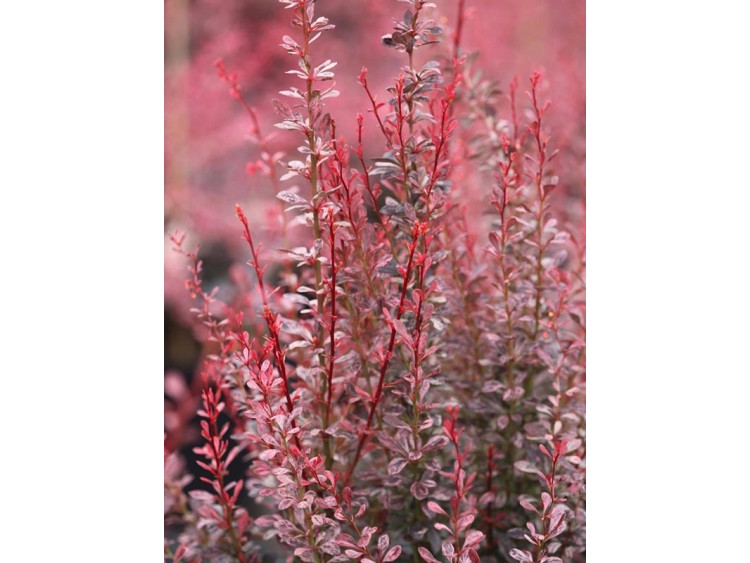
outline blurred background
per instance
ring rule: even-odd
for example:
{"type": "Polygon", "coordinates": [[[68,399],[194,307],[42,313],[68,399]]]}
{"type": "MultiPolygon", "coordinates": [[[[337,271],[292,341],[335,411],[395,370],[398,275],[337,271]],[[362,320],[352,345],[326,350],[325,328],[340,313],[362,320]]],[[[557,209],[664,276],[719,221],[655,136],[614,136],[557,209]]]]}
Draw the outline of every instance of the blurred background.
{"type": "MultiPolygon", "coordinates": [[[[295,62],[279,45],[284,34],[294,35],[289,28],[290,13],[277,0],[165,0],[165,427],[168,450],[188,454],[197,437],[194,419],[200,387],[194,368],[203,353],[193,332],[197,329],[189,309],[194,306],[184,287],[186,260],[173,251],[167,235],[177,229],[186,232],[189,247],[200,242],[206,288],[228,286],[228,275],[239,275],[247,258],[234,213],[234,203],[241,203],[256,226],[259,239],[270,238],[258,220],[270,225],[279,219],[280,207],[267,176],[247,173],[247,164],[258,161],[259,151],[250,134],[250,120],[240,104],[229,96],[227,84],[218,78],[214,62],[221,57],[228,70],[236,72],[246,100],[257,110],[262,132],[272,135],[268,149],[291,154],[299,143],[298,136],[272,127],[278,120],[271,101],[296,80],[285,73],[295,62]]],[[[479,52],[475,67],[482,67],[486,77],[497,81],[505,88],[516,75],[520,80],[519,93],[525,91],[531,71],[544,70],[548,98],[553,102],[547,125],[552,134],[552,145],[562,152],[555,165],[561,182],[555,197],[558,210],[574,232],[583,233],[585,182],[585,0],[467,0],[468,15],[462,41],[464,52],[479,52]]],[[[403,63],[403,56],[381,45],[381,36],[391,31],[394,17],[400,19],[407,6],[394,0],[319,0],[315,14],[326,16],[337,27],[314,44],[313,60],[317,64],[329,58],[336,61],[336,86],[342,96],[327,101],[327,107],[336,120],[340,135],[353,137],[356,112],[366,113],[368,101],[356,79],[363,65],[369,69],[368,81],[375,92],[383,93],[403,63]]],[[[437,0],[440,24],[451,34],[457,11],[457,0],[437,0]]],[[[366,133],[375,135],[374,124],[367,122],[366,133]]],[[[274,248],[274,240],[267,240],[267,247],[274,248]]]]}

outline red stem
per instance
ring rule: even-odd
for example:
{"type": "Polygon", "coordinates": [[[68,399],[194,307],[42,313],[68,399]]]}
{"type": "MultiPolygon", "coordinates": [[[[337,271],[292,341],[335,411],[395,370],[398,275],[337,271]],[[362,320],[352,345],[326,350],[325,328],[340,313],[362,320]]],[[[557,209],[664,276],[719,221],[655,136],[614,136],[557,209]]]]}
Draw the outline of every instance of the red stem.
{"type": "MultiPolygon", "coordinates": [[[[487,467],[486,488],[487,492],[493,492],[493,488],[492,483],[494,466],[493,465],[494,448],[492,444],[489,444],[487,452],[487,467]]],[[[494,546],[494,539],[493,535],[494,529],[494,523],[492,517],[492,501],[490,501],[487,507],[486,516],[487,514],[487,535],[488,545],[491,550],[494,546]]]]}
{"type": "Polygon", "coordinates": [[[225,466],[222,458],[223,454],[216,449],[216,440],[222,441],[216,425],[218,414],[216,407],[220,396],[220,389],[214,394],[210,390],[204,392],[204,404],[208,420],[209,432],[204,437],[210,447],[215,467],[212,472],[219,489],[220,503],[224,512],[224,523],[227,529],[235,554],[241,563],[246,563],[240,539],[236,535],[233,522],[234,503],[225,488],[224,481],[225,466]]]}
{"type": "MultiPolygon", "coordinates": [[[[243,236],[248,243],[251,251],[252,259],[252,266],[255,271],[264,308],[263,317],[268,328],[270,337],[274,350],[274,354],[281,379],[288,410],[290,416],[294,408],[294,403],[289,391],[288,380],[285,364],[284,354],[281,345],[273,314],[268,305],[268,301],[263,279],[263,272],[259,265],[259,261],[257,251],[252,238],[247,217],[239,204],[236,207],[236,213],[243,225],[244,231],[243,236]]],[[[295,443],[300,450],[302,450],[301,441],[295,432],[294,437],[295,443]]],[[[291,419],[291,424],[293,428],[297,427],[295,420],[291,419]]]]}
{"type": "MultiPolygon", "coordinates": [[[[369,414],[366,426],[360,436],[354,459],[348,468],[344,483],[345,486],[349,484],[355,468],[361,458],[363,446],[367,440],[374,416],[381,399],[385,380],[385,376],[391,360],[395,344],[396,330],[394,325],[391,329],[388,347],[380,372],[378,384],[369,414]]],[[[402,289],[399,303],[397,311],[396,320],[400,320],[404,311],[404,305],[410,277],[412,272],[414,255],[420,234],[419,224],[416,224],[413,233],[413,240],[410,246],[410,251],[407,266],[404,272],[402,289]]]]}
{"type": "Polygon", "coordinates": [[[459,0],[458,7],[457,18],[457,22],[453,45],[453,56],[454,60],[458,58],[458,53],[460,45],[464,23],[465,23],[465,0],[459,0]]]}
{"type": "Polygon", "coordinates": [[[370,182],[368,169],[363,156],[363,147],[362,138],[363,128],[362,121],[358,119],[358,148],[354,152],[357,156],[361,164],[363,171],[362,175],[364,184],[367,191],[371,198],[374,212],[382,225],[386,228],[386,223],[378,207],[378,203],[370,182]]]}
{"type": "Polygon", "coordinates": [[[536,120],[532,127],[532,131],[539,155],[538,169],[535,175],[535,179],[539,200],[539,208],[537,216],[537,223],[536,236],[537,240],[536,289],[534,313],[534,327],[533,338],[535,341],[539,333],[542,295],[544,286],[542,278],[544,272],[542,261],[545,248],[543,244],[543,225],[546,196],[543,186],[544,167],[546,162],[546,144],[542,138],[542,120],[545,109],[539,107],[537,93],[539,74],[534,74],[531,79],[531,98],[536,120]]]}
{"type": "Polygon", "coordinates": [[[332,215],[329,216],[330,232],[331,262],[331,312],[330,335],[330,350],[328,374],[328,380],[326,406],[325,421],[325,429],[329,424],[332,396],[334,366],[336,349],[335,345],[336,313],[336,276],[337,272],[335,258],[335,229],[332,215]]]}
{"type": "Polygon", "coordinates": [[[368,86],[364,73],[367,70],[363,68],[363,72],[360,76],[360,82],[364,88],[371,103],[372,107],[372,111],[376,118],[380,128],[390,148],[391,144],[390,137],[386,131],[383,122],[380,117],[377,103],[368,86]]]}

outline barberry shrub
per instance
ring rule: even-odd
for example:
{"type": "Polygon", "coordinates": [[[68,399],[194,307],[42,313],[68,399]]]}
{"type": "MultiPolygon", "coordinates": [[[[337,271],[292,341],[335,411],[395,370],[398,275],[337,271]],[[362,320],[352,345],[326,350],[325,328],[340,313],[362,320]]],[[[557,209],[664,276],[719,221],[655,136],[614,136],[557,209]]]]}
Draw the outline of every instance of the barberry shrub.
{"type": "Polygon", "coordinates": [[[434,2],[399,0],[407,9],[381,43],[403,54],[403,65],[385,92],[374,91],[363,68],[358,81],[370,104],[357,117],[327,114],[325,100],[337,95],[333,82],[336,63],[316,54],[316,39],[335,30],[315,0],[279,0],[290,15],[292,32],[279,40],[289,56],[291,84],[274,103],[279,129],[298,140],[298,156],[273,153],[237,78],[220,60],[216,65],[232,96],[244,107],[259,154],[256,168],[269,176],[289,217],[279,225],[279,240],[295,242],[277,252],[265,252],[258,240],[258,229],[239,204],[235,210],[238,237],[244,238],[252,284],[238,281],[231,292],[205,289],[198,248],[187,247],[184,234],[174,233],[171,241],[188,262],[187,288],[196,305],[192,312],[210,351],[201,365],[200,439],[193,468],[165,446],[165,559],[172,561],[406,561],[447,562],[512,561],[547,563],[585,560],[585,363],[584,242],[579,228],[564,227],[555,216],[556,155],[545,118],[550,107],[541,73],[501,88],[483,78],[461,46],[465,1],[460,1],[452,31],[439,26],[434,2]],[[379,145],[368,146],[367,127],[377,132],[379,145]]]}

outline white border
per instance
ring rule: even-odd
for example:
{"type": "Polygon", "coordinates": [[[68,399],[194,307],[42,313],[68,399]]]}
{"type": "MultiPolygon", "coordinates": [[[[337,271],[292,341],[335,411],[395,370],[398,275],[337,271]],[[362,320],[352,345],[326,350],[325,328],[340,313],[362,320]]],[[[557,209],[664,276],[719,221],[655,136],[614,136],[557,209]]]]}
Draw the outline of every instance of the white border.
{"type": "Polygon", "coordinates": [[[748,175],[749,127],[747,10],[743,3],[724,1],[710,3],[640,0],[625,3],[587,2],[588,210],[588,560],[594,563],[745,561],[750,557],[742,536],[750,495],[745,484],[748,381],[750,373],[746,359],[748,306],[748,175]]]}
{"type": "Polygon", "coordinates": [[[2,382],[0,414],[3,437],[1,469],[3,519],[0,561],[70,560],[79,562],[158,561],[162,556],[163,360],[163,5],[153,0],[42,2],[4,2],[0,8],[0,49],[2,80],[0,91],[0,241],[2,248],[0,267],[2,382]]]}

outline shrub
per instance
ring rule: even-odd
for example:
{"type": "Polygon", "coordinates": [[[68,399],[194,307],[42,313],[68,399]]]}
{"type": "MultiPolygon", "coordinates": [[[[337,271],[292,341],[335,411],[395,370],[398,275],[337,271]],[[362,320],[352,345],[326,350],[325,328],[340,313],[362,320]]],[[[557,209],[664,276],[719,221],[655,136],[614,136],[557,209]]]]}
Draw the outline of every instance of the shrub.
{"type": "Polygon", "coordinates": [[[583,561],[585,557],[585,382],[584,257],[582,236],[560,225],[550,202],[559,181],[546,117],[550,107],[541,73],[531,74],[524,99],[519,80],[503,91],[480,76],[473,58],[460,48],[465,5],[462,0],[452,33],[437,24],[433,2],[402,0],[407,9],[381,43],[403,54],[404,65],[385,94],[373,90],[363,68],[358,80],[369,101],[366,113],[341,121],[326,112],[325,100],[338,95],[333,84],[335,62],[317,57],[315,41],[335,26],[317,13],[315,0],[279,0],[291,16],[292,34],[281,38],[294,82],[274,105],[280,120],[276,127],[299,139],[296,159],[273,153],[235,75],[217,61],[218,74],[245,110],[260,154],[254,170],[269,175],[290,218],[280,223],[279,239],[289,243],[280,253],[265,253],[255,238],[257,227],[237,205],[237,232],[243,237],[255,288],[238,275],[232,291],[205,290],[198,249],[188,249],[184,233],[171,235],[176,249],[188,259],[187,291],[197,304],[193,311],[211,351],[202,364],[201,445],[195,448],[197,488],[175,451],[165,447],[165,512],[169,528],[180,532],[165,542],[166,559],[177,561],[253,561],[283,559],[309,561],[583,561]],[[365,128],[378,130],[380,146],[366,146],[365,128]]]}

